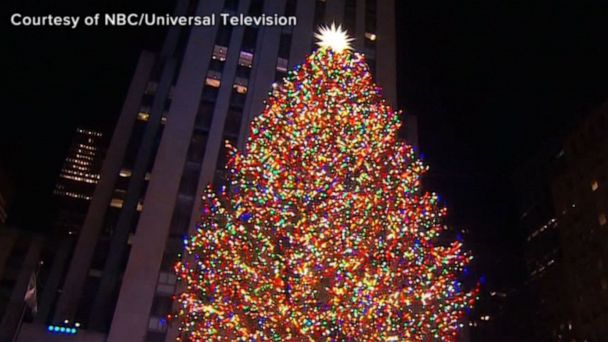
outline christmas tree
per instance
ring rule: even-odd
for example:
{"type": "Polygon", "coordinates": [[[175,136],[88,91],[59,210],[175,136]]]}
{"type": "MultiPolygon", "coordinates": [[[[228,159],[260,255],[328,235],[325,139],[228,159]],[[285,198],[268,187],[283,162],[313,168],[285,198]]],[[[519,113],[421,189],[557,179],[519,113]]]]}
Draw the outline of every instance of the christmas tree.
{"type": "Polygon", "coordinates": [[[382,98],[381,91],[374,83],[363,55],[351,51],[348,38],[339,27],[322,29],[320,47],[271,92],[263,113],[252,122],[248,141],[242,154],[232,147],[227,168],[230,181],[225,191],[216,195],[209,189],[205,192],[202,218],[195,234],[187,240],[183,259],[175,266],[184,290],[175,297],[180,306],[176,317],[181,341],[380,341],[455,341],[465,310],[473,304],[477,291],[462,291],[458,275],[472,258],[461,250],[462,242],[438,243],[438,236],[447,229],[442,221],[447,211],[438,204],[438,196],[421,191],[420,177],[428,169],[416,156],[411,146],[396,139],[400,124],[397,113],[382,98]]]}

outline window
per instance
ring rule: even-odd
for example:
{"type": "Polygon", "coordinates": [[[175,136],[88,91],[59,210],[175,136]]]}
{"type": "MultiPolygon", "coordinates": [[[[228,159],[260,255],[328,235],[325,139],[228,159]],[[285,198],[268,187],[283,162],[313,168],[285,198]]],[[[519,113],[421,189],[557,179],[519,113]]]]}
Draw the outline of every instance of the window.
{"type": "Polygon", "coordinates": [[[212,58],[215,60],[224,61],[226,60],[227,52],[227,47],[218,45],[215,45],[214,48],[212,58]]]}
{"type": "Polygon", "coordinates": [[[154,331],[161,332],[166,331],[167,326],[166,321],[164,318],[156,317],[150,317],[148,326],[148,330],[150,331],[154,331]]]}
{"type": "Polygon", "coordinates": [[[248,88],[248,80],[243,78],[236,77],[235,80],[235,82],[233,86],[235,91],[240,94],[244,94],[247,92],[248,88]]]}
{"type": "Polygon", "coordinates": [[[606,225],[607,221],[607,218],[605,213],[601,213],[598,218],[598,219],[600,226],[602,226],[606,225]]]}
{"type": "Polygon", "coordinates": [[[123,204],[123,200],[122,199],[114,198],[111,201],[110,206],[116,208],[122,208],[123,204]]]}
{"type": "Polygon", "coordinates": [[[597,180],[593,180],[595,181],[592,181],[591,186],[592,191],[596,191],[599,187],[599,184],[597,180]]]}
{"type": "Polygon", "coordinates": [[[288,60],[284,58],[280,58],[280,56],[277,61],[277,63],[276,70],[281,72],[285,73],[287,72],[288,60]]]}
{"type": "Polygon", "coordinates": [[[145,122],[149,120],[150,114],[146,112],[139,112],[137,116],[137,118],[140,122],[141,121],[145,122]]]}
{"type": "Polygon", "coordinates": [[[239,65],[244,66],[250,68],[252,67],[252,63],[254,55],[250,52],[242,51],[240,53],[238,64],[239,62],[239,65]]]}
{"type": "Polygon", "coordinates": [[[177,277],[172,273],[168,272],[160,272],[157,287],[157,294],[167,295],[171,296],[174,292],[177,277]]]}
{"type": "Polygon", "coordinates": [[[121,169],[119,173],[120,176],[123,177],[130,177],[132,175],[132,171],[129,169],[121,169]]]}
{"type": "Polygon", "coordinates": [[[221,73],[216,71],[210,70],[207,72],[206,85],[208,85],[212,87],[219,88],[221,83],[220,78],[221,80],[221,73]]]}

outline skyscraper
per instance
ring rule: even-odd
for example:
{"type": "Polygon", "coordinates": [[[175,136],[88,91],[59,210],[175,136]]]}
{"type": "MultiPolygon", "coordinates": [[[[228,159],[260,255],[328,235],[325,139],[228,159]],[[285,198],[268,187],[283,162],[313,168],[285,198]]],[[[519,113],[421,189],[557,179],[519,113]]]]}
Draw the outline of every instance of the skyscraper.
{"type": "Polygon", "coordinates": [[[61,170],[53,192],[59,202],[56,223],[56,232],[76,234],[83,222],[89,203],[92,198],[95,187],[99,180],[101,167],[105,153],[102,141],[102,133],[83,128],[77,128],[76,132],[61,170]]]}
{"type": "Polygon", "coordinates": [[[52,311],[57,298],[57,294],[69,260],[83,223],[96,186],[100,178],[100,173],[105,154],[105,146],[102,133],[84,128],[77,128],[53,191],[55,196],[56,214],[53,227],[48,238],[42,258],[45,259],[45,266],[41,268],[40,281],[45,284],[40,294],[39,313],[36,318],[37,322],[44,323],[48,314],[52,311]]]}
{"type": "MultiPolygon", "coordinates": [[[[242,148],[248,134],[248,123],[263,107],[268,91],[278,82],[314,48],[313,34],[319,25],[333,22],[344,25],[355,39],[355,49],[364,52],[375,77],[389,103],[396,105],[396,70],[394,1],[362,0],[250,0],[196,1],[179,0],[174,14],[205,16],[222,13],[243,14],[252,16],[271,15],[297,16],[297,26],[239,26],[221,25],[189,27],[171,27],[160,53],[142,52],[109,147],[106,158],[67,273],[62,285],[55,312],[47,317],[47,323],[71,326],[77,322],[85,329],[105,334],[110,341],[170,341],[176,336],[164,320],[170,310],[177,283],[172,268],[182,249],[183,239],[195,226],[199,216],[200,193],[207,184],[222,185],[226,153],[224,140],[242,148]]],[[[412,124],[408,133],[410,140],[415,143],[415,128],[412,124]]]]}

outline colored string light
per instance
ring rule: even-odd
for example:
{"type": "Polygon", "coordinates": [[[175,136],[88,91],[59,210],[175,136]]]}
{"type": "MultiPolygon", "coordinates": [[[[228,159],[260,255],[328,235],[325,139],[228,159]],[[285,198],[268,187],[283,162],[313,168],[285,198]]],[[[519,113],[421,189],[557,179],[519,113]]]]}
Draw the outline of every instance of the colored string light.
{"type": "Polygon", "coordinates": [[[422,191],[420,178],[428,168],[416,157],[412,147],[396,139],[400,124],[397,113],[385,102],[368,69],[364,56],[346,49],[337,51],[322,46],[270,93],[264,112],[252,121],[248,142],[243,153],[228,145],[231,155],[228,163],[229,185],[220,195],[207,190],[203,197],[204,206],[200,224],[195,234],[187,239],[183,258],[175,267],[184,289],[175,297],[180,307],[174,318],[179,326],[179,341],[331,341],[346,340],[369,341],[455,341],[460,323],[467,308],[473,305],[478,291],[463,292],[458,277],[471,258],[462,248],[462,242],[438,243],[438,236],[447,229],[442,222],[447,210],[440,206],[436,195],[422,191]]]}

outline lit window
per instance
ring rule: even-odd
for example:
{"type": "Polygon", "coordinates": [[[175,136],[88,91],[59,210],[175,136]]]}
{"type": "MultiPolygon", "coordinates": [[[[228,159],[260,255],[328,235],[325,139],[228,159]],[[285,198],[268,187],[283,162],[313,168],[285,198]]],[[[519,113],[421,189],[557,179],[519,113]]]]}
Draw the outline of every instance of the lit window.
{"type": "Polygon", "coordinates": [[[233,86],[236,91],[241,94],[245,94],[247,92],[248,86],[248,80],[244,78],[239,77],[235,77],[235,82],[233,86]]]}
{"type": "Polygon", "coordinates": [[[137,205],[137,211],[141,212],[143,209],[143,204],[140,200],[137,205]]]}
{"type": "Polygon", "coordinates": [[[598,218],[598,219],[600,226],[602,226],[606,225],[607,221],[607,218],[605,213],[601,213],[598,218]]]}
{"type": "Polygon", "coordinates": [[[166,330],[167,326],[166,322],[164,318],[154,317],[150,317],[148,326],[148,330],[151,331],[162,332],[166,330]]]}
{"type": "Polygon", "coordinates": [[[367,32],[365,33],[365,37],[371,41],[375,41],[377,38],[376,34],[367,32]]]}
{"type": "Polygon", "coordinates": [[[251,68],[252,66],[253,57],[254,55],[252,53],[244,51],[242,51],[240,52],[239,61],[239,65],[251,68]]]}
{"type": "Polygon", "coordinates": [[[167,116],[164,116],[164,114],[161,118],[161,124],[164,125],[166,124],[167,120],[167,116]]]}
{"type": "Polygon", "coordinates": [[[276,69],[281,72],[287,72],[288,60],[284,58],[278,58],[276,69]]]}
{"type": "Polygon", "coordinates": [[[215,79],[211,78],[208,77],[206,80],[206,84],[213,87],[218,88],[219,88],[221,83],[220,80],[215,79]]]}
{"type": "Polygon", "coordinates": [[[123,204],[123,200],[122,199],[114,198],[111,201],[110,206],[116,208],[122,208],[123,204]]]}
{"type": "Polygon", "coordinates": [[[132,175],[132,171],[128,169],[121,169],[119,173],[120,176],[123,177],[130,177],[132,175]]]}
{"type": "Polygon", "coordinates": [[[223,46],[217,45],[214,46],[213,54],[212,58],[215,59],[222,61],[224,61],[226,60],[227,52],[227,48],[223,46]]]}
{"type": "Polygon", "coordinates": [[[146,112],[139,112],[137,116],[137,119],[145,122],[149,120],[149,118],[150,114],[146,112]]]}
{"type": "Polygon", "coordinates": [[[599,184],[597,180],[595,180],[591,183],[591,187],[592,191],[596,191],[599,187],[599,184]]]}
{"type": "Polygon", "coordinates": [[[148,181],[150,180],[151,176],[152,175],[148,172],[147,172],[144,177],[145,180],[148,181]]]}
{"type": "Polygon", "coordinates": [[[246,93],[248,88],[245,86],[243,86],[235,84],[234,86],[233,86],[237,93],[244,94],[246,93]]]}
{"type": "Polygon", "coordinates": [[[221,83],[220,81],[221,77],[221,73],[211,70],[207,73],[206,84],[212,87],[219,88],[221,83]]]}

